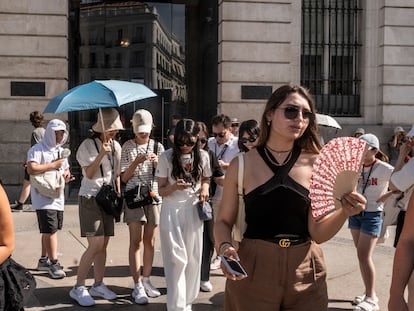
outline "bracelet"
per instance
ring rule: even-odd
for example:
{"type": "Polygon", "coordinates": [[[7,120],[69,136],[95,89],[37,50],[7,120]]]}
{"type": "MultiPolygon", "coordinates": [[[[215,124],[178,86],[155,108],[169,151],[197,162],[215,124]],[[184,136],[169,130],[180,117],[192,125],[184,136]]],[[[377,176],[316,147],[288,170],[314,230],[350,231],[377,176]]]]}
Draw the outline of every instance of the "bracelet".
{"type": "Polygon", "coordinates": [[[233,247],[232,243],[227,241],[225,242],[223,242],[219,245],[218,252],[219,255],[223,255],[224,252],[222,251],[226,248],[226,249],[230,247],[233,247]],[[226,247],[227,245],[229,247],[226,247]]]}

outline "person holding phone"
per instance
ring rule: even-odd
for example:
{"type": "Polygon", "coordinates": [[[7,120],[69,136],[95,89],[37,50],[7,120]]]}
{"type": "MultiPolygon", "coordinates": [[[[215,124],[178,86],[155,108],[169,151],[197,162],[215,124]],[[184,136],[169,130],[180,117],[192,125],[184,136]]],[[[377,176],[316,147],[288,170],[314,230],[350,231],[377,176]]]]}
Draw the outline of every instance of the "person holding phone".
{"type": "Polygon", "coordinates": [[[117,134],[123,127],[118,111],[114,108],[102,108],[98,113],[96,122],[92,127],[91,137],[85,139],[80,145],[76,154],[76,158],[82,169],[83,176],[79,193],[79,213],[80,231],[81,237],[87,238],[87,248],[82,254],[77,272],[76,283],[69,293],[70,297],[82,306],[91,306],[95,304],[94,297],[100,297],[109,300],[114,300],[118,296],[104,284],[103,280],[105,272],[107,249],[110,237],[114,235],[114,217],[106,213],[98,204],[95,198],[101,187],[105,184],[114,184],[116,192],[120,194],[120,168],[121,146],[115,139],[117,134]],[[93,266],[94,283],[89,289],[85,286],[90,268],[93,266]]]}
{"type": "Polygon", "coordinates": [[[164,151],[164,147],[158,142],[150,138],[153,127],[153,118],[150,112],[144,109],[139,109],[134,114],[132,120],[133,129],[135,136],[133,139],[126,141],[122,147],[121,158],[121,180],[126,184],[125,189],[127,191],[141,185],[150,185],[152,190],[156,196],[157,200],[153,200],[151,204],[146,205],[141,208],[128,208],[128,205],[124,210],[124,220],[127,224],[129,228],[130,241],[128,254],[130,271],[134,282],[134,289],[131,294],[136,304],[146,304],[149,302],[148,297],[154,298],[161,295],[160,291],[151,284],[150,277],[153,263],[154,253],[155,235],[159,222],[160,215],[161,199],[158,195],[158,186],[154,178],[155,168],[157,164],[159,155],[164,151]],[[143,247],[143,274],[141,278],[140,250],[142,241],[143,247]]]}
{"type": "Polygon", "coordinates": [[[321,249],[317,244],[328,240],[337,233],[349,216],[357,214],[364,210],[366,201],[364,197],[355,191],[344,195],[340,200],[343,207],[317,221],[312,217],[308,195],[313,164],[319,152],[320,146],[315,117],[315,106],[312,98],[306,89],[300,86],[283,85],[272,94],[267,103],[262,116],[259,140],[257,147],[244,154],[244,172],[243,185],[247,228],[237,251],[232,244],[232,229],[237,217],[238,207],[238,158],[233,159],[226,173],[222,200],[215,226],[216,250],[218,254],[239,262],[248,275],[231,273],[223,263],[221,268],[227,279],[225,291],[224,310],[229,311],[255,310],[259,311],[276,310],[315,311],[328,310],[328,300],[326,278],[326,267],[321,249]]]}
{"type": "Polygon", "coordinates": [[[177,123],[174,136],[174,146],[160,155],[156,171],[159,193],[163,198],[163,204],[160,217],[160,237],[167,288],[167,310],[179,310],[192,311],[192,303],[199,293],[200,285],[200,274],[203,240],[203,223],[198,214],[197,205],[200,200],[204,202],[209,199],[209,186],[211,171],[208,153],[200,148],[198,139],[199,129],[194,121],[190,119],[182,119],[177,123]]]}

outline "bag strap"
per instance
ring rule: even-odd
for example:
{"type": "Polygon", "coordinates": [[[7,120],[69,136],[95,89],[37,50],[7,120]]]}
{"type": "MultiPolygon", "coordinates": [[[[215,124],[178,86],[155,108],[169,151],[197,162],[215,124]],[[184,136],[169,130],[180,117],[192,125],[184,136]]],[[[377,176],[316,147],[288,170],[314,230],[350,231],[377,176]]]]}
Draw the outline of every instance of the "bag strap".
{"type": "MultiPolygon", "coordinates": [[[[154,139],[154,144],[153,153],[158,156],[158,141],[154,139]]],[[[153,180],[154,182],[155,172],[155,167],[153,162],[152,165],[152,170],[153,180]]]]}
{"type": "Polygon", "coordinates": [[[243,188],[244,170],[244,153],[242,153],[238,155],[238,195],[241,196],[243,195],[243,188]]]}
{"type": "MultiPolygon", "coordinates": [[[[114,173],[114,165],[109,156],[108,154],[108,160],[110,161],[112,170],[112,182],[115,189],[115,184],[113,179],[114,173]]],[[[92,139],[96,148],[96,149],[99,155],[99,149],[95,139],[92,139]]],[[[103,170],[102,165],[101,163],[100,166],[101,177],[104,178],[103,170]]],[[[113,158],[112,159],[113,161],[113,158]]]]}

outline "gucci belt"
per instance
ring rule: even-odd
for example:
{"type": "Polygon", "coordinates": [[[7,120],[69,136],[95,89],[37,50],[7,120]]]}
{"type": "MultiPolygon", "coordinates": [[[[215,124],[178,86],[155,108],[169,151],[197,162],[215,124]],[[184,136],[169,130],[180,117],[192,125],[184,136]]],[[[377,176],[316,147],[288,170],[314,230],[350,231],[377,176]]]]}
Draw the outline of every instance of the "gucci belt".
{"type": "Polygon", "coordinates": [[[300,238],[274,237],[276,238],[269,239],[265,239],[265,241],[273,243],[278,245],[279,247],[284,248],[288,248],[291,246],[299,245],[305,243],[309,241],[311,239],[308,237],[300,238]]]}

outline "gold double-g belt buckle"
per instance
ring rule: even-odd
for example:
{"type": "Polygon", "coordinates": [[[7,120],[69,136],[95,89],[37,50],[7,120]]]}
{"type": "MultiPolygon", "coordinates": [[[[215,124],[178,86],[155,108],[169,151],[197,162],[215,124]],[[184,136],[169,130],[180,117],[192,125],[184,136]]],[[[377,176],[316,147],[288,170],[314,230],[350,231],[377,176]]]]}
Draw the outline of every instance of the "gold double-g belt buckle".
{"type": "Polygon", "coordinates": [[[278,245],[279,243],[279,246],[283,248],[286,248],[290,247],[291,243],[290,239],[280,239],[278,245]]]}

